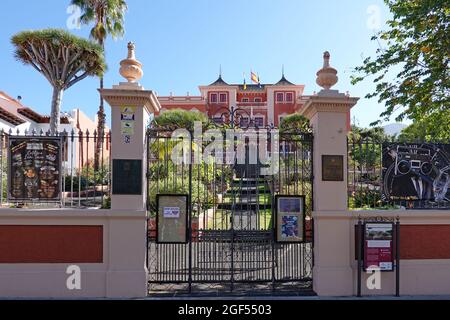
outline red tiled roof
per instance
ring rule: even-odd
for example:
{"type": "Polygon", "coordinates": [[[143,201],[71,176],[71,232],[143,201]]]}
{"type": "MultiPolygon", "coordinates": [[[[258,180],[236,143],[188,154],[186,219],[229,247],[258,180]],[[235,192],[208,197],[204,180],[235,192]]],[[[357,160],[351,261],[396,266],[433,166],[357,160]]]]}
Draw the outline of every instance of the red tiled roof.
{"type": "Polygon", "coordinates": [[[25,121],[8,111],[3,108],[0,107],[0,118],[14,125],[15,126],[25,123],[25,121]]]}

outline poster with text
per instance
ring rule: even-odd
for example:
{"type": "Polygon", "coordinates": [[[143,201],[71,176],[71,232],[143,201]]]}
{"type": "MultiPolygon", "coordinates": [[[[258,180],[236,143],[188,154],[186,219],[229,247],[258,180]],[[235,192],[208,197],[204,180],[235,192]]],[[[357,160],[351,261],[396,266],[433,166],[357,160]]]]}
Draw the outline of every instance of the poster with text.
{"type": "Polygon", "coordinates": [[[305,200],[303,196],[288,196],[278,195],[276,198],[276,226],[277,242],[300,242],[304,241],[305,209],[305,200]]]}
{"type": "Polygon", "coordinates": [[[393,223],[365,223],[364,234],[364,270],[373,270],[377,269],[381,271],[393,271],[393,258],[393,223]]]}
{"type": "Polygon", "coordinates": [[[14,202],[20,201],[27,202],[48,202],[59,201],[61,198],[61,154],[62,138],[38,137],[9,137],[9,142],[8,155],[9,163],[8,200],[14,202]]]}
{"type": "Polygon", "coordinates": [[[157,194],[157,243],[187,243],[188,239],[187,238],[188,234],[187,230],[188,226],[188,195],[170,194],[157,194]]]}

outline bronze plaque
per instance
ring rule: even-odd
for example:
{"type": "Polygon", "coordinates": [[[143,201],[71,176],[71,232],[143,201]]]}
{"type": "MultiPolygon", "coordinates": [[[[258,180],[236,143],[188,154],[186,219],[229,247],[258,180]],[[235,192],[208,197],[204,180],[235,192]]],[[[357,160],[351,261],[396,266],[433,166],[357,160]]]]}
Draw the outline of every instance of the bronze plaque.
{"type": "Polygon", "coordinates": [[[142,185],[143,181],[142,176],[142,160],[131,160],[113,159],[113,188],[112,193],[116,195],[142,195],[142,185]]]}
{"type": "Polygon", "coordinates": [[[344,181],[344,169],[343,171],[344,160],[342,155],[322,155],[322,181],[344,181]]]}

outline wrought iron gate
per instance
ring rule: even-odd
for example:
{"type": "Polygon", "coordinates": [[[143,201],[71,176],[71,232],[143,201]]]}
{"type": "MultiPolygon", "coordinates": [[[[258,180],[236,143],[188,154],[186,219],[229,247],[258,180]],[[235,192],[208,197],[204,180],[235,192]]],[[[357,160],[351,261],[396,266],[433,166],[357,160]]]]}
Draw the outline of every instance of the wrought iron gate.
{"type": "MultiPolygon", "coordinates": [[[[232,292],[249,294],[280,293],[312,294],[313,241],[311,213],[312,209],[312,152],[313,138],[311,133],[293,131],[280,133],[276,148],[271,145],[269,129],[258,130],[268,135],[267,147],[268,155],[279,161],[279,170],[273,175],[262,175],[260,171],[267,167],[259,160],[253,165],[250,160],[254,151],[253,143],[247,139],[234,139],[232,149],[236,154],[245,149],[245,161],[234,160],[231,164],[212,162],[205,160],[195,163],[195,152],[201,142],[196,141],[191,132],[189,141],[181,148],[185,159],[181,164],[173,161],[172,154],[177,143],[171,137],[173,130],[150,129],[147,136],[148,164],[147,178],[148,184],[148,253],[149,289],[152,294],[164,294],[197,293],[204,294],[232,292]],[[188,237],[188,244],[162,244],[156,242],[156,194],[189,194],[189,208],[188,237]],[[306,195],[306,240],[302,243],[279,243],[275,242],[274,217],[274,199],[276,194],[291,195],[306,195]]],[[[219,156],[226,160],[226,152],[219,156]]]]}

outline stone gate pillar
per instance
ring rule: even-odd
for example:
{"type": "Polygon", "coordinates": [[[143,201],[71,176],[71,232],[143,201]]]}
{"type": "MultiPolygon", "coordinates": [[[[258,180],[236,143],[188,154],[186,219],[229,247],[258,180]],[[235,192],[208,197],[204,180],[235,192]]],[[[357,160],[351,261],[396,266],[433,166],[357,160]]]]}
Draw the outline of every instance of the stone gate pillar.
{"type": "Polygon", "coordinates": [[[313,154],[314,166],[313,196],[314,206],[313,214],[314,222],[314,267],[313,271],[314,291],[319,295],[351,295],[353,291],[351,260],[349,248],[350,239],[349,228],[349,220],[335,219],[332,215],[347,210],[347,135],[349,127],[350,109],[357,103],[358,99],[330,88],[337,83],[338,79],[336,70],[329,65],[330,53],[324,52],[324,67],[317,72],[317,82],[323,89],[317,94],[308,98],[301,113],[309,119],[313,128],[314,136],[313,154]]]}
{"type": "Polygon", "coordinates": [[[128,58],[121,62],[120,74],[129,81],[112,87],[114,88],[100,90],[102,96],[111,106],[111,120],[112,124],[111,137],[112,177],[111,212],[124,215],[128,214],[133,215],[133,219],[122,219],[111,220],[109,226],[109,233],[115,236],[110,237],[108,245],[116,249],[108,255],[107,290],[107,297],[145,297],[147,293],[147,286],[148,272],[146,267],[147,247],[146,174],[147,163],[146,148],[146,128],[150,119],[150,114],[159,111],[159,103],[154,92],[146,90],[136,82],[143,76],[142,64],[135,59],[134,44],[128,43],[128,58]]]}
{"type": "Polygon", "coordinates": [[[111,138],[112,176],[112,186],[111,209],[145,210],[146,198],[147,193],[145,176],[146,168],[146,129],[150,120],[150,114],[159,111],[160,105],[154,92],[143,88],[137,82],[143,75],[141,63],[135,59],[134,44],[128,43],[128,58],[121,62],[120,74],[129,81],[115,86],[111,89],[105,89],[101,90],[102,97],[111,105],[112,134],[111,138]]]}

